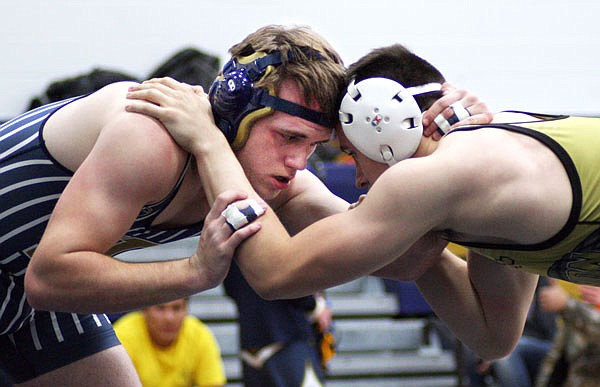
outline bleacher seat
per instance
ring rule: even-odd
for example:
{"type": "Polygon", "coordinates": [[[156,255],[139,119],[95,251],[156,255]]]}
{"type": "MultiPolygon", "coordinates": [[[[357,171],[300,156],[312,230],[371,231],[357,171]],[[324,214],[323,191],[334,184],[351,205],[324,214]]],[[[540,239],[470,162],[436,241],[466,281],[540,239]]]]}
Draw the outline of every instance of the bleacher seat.
{"type": "MultiPolygon", "coordinates": [[[[328,289],[327,293],[335,316],[335,335],[338,340],[337,353],[329,364],[328,386],[339,387],[345,386],[358,387],[424,386],[447,387],[457,385],[456,363],[453,352],[443,350],[435,337],[428,337],[427,318],[398,318],[398,305],[395,295],[386,292],[380,279],[375,277],[365,277],[354,281],[328,289]]],[[[218,288],[200,293],[191,298],[190,311],[210,326],[221,347],[226,373],[231,387],[241,387],[241,363],[238,357],[239,350],[237,316],[233,302],[225,296],[223,290],[218,288]]]]}

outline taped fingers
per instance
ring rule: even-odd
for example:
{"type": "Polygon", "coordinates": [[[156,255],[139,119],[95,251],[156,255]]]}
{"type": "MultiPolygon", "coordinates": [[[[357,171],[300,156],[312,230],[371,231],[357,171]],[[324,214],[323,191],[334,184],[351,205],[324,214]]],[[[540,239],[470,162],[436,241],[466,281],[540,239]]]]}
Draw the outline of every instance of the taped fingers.
{"type": "Polygon", "coordinates": [[[441,114],[440,114],[435,117],[434,121],[438,127],[437,131],[442,135],[442,136],[446,134],[451,126],[445,117],[441,114]]]}
{"type": "Polygon", "coordinates": [[[451,125],[453,125],[458,122],[471,116],[470,112],[467,109],[460,101],[459,101],[450,105],[450,106],[454,112],[453,116],[450,118],[456,118],[456,122],[451,123],[451,125]]]}
{"type": "Polygon", "coordinates": [[[226,222],[232,230],[234,232],[261,216],[265,211],[262,206],[261,207],[255,199],[247,199],[246,202],[247,206],[243,208],[239,208],[235,202],[228,205],[226,209],[220,214],[225,218],[226,222]]]}
{"type": "Polygon", "coordinates": [[[450,127],[459,122],[471,116],[470,112],[466,109],[460,101],[453,103],[448,107],[452,110],[452,115],[446,119],[441,112],[435,117],[434,121],[438,127],[438,131],[441,135],[445,135],[449,131],[450,127]]]}

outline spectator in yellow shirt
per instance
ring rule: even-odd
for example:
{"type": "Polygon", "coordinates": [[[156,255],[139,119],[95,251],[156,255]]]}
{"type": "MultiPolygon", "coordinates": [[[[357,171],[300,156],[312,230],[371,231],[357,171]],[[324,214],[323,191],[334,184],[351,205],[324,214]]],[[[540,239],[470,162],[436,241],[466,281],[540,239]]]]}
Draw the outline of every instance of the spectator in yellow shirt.
{"type": "Polygon", "coordinates": [[[188,314],[188,298],[183,298],[168,303],[152,306],[136,312],[128,313],[115,322],[114,329],[133,362],[144,387],[173,387],[186,386],[210,387],[226,385],[226,378],[218,344],[209,328],[198,319],[188,314]]]}

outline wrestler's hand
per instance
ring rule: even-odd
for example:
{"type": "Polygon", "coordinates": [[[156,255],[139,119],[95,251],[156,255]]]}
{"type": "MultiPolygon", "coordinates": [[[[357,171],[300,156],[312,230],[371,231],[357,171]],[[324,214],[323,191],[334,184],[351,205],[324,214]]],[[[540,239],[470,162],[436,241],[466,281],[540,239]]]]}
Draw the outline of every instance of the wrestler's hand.
{"type": "MultiPolygon", "coordinates": [[[[225,218],[221,214],[223,210],[227,207],[229,203],[241,201],[240,207],[244,207],[243,200],[247,198],[246,193],[230,190],[217,196],[212,207],[204,221],[204,224],[196,252],[190,259],[192,267],[197,271],[199,275],[207,277],[207,282],[216,286],[223,281],[229,270],[230,264],[236,249],[244,240],[253,235],[260,230],[261,224],[256,220],[250,223],[234,232],[226,222],[225,218]]],[[[260,205],[266,208],[266,204],[260,201],[260,205]]]]}
{"type": "Polygon", "coordinates": [[[438,125],[435,121],[436,117],[439,115],[446,119],[451,118],[455,113],[451,105],[455,103],[460,103],[466,110],[469,116],[455,123],[445,130],[446,132],[458,126],[473,124],[487,124],[492,121],[493,115],[486,104],[475,95],[464,89],[459,89],[447,82],[442,85],[443,96],[439,99],[423,114],[424,136],[432,136],[433,139],[438,140],[442,137],[442,133],[440,133],[438,125]]]}
{"type": "Polygon", "coordinates": [[[171,78],[155,78],[134,86],[130,87],[127,97],[130,101],[126,107],[127,111],[148,115],[162,122],[176,142],[185,150],[192,153],[204,142],[208,141],[215,136],[224,136],[214,123],[211,106],[207,95],[201,86],[193,86],[179,82],[171,78]]]}

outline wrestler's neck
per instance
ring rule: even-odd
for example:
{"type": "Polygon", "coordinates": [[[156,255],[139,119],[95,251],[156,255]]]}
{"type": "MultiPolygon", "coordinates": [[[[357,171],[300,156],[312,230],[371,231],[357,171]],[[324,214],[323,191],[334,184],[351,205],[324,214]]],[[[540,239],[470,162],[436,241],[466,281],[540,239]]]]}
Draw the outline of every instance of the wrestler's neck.
{"type": "Polygon", "coordinates": [[[434,140],[432,137],[421,136],[421,141],[417,149],[413,155],[412,158],[420,157],[424,157],[432,154],[436,150],[439,145],[439,141],[434,140]]]}

